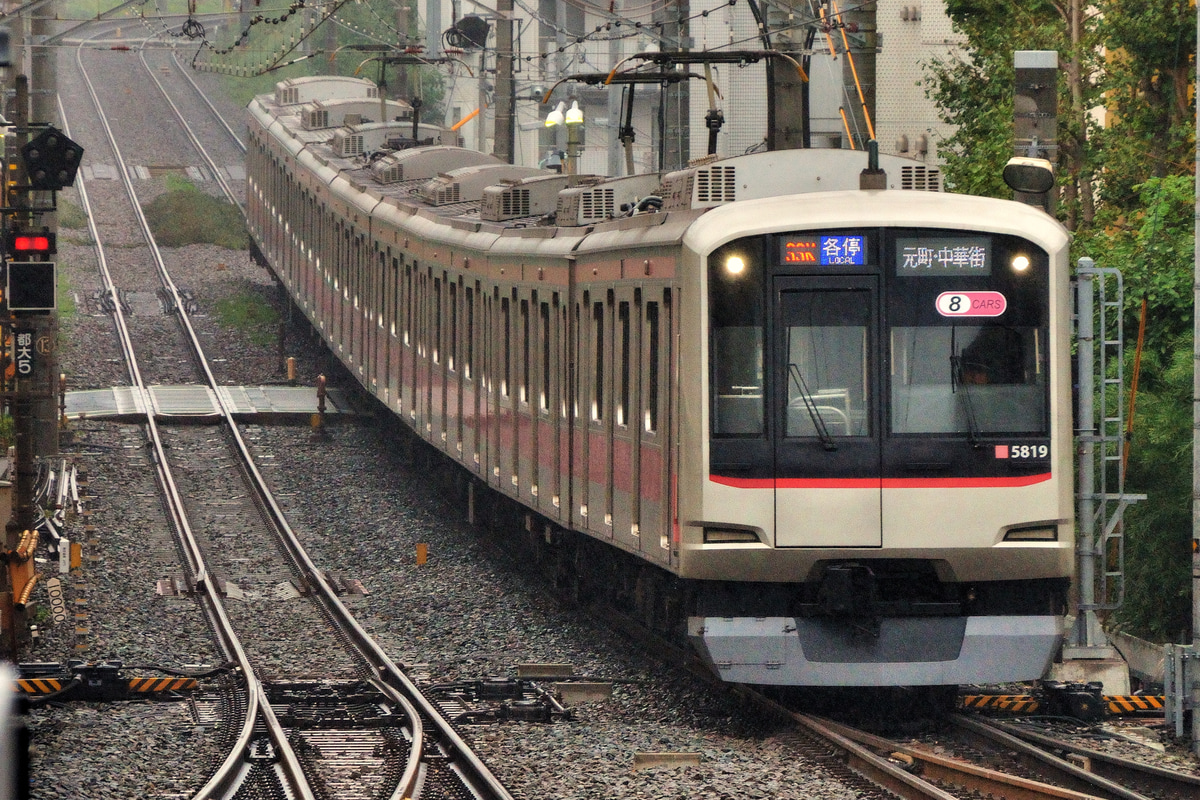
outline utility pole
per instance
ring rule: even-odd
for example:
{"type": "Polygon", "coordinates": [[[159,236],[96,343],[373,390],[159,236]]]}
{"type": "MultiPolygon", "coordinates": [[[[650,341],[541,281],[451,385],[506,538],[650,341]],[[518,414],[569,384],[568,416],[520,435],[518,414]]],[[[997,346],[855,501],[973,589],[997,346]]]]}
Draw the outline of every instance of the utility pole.
{"type": "Polygon", "coordinates": [[[514,73],[513,0],[500,0],[497,4],[496,47],[496,74],[494,102],[495,108],[494,155],[508,163],[514,163],[515,153],[515,92],[514,73]]]}
{"type": "MultiPolygon", "coordinates": [[[[3,206],[0,210],[0,227],[3,233],[3,289],[0,298],[0,336],[7,345],[0,393],[9,401],[13,419],[15,454],[12,515],[5,526],[2,553],[5,566],[0,572],[0,655],[17,656],[18,631],[24,621],[19,614],[37,577],[31,568],[32,534],[36,521],[34,498],[36,441],[39,427],[36,412],[39,402],[54,401],[56,390],[53,355],[56,336],[56,267],[51,259],[56,251],[56,231],[42,222],[53,220],[56,192],[74,182],[84,149],[50,126],[29,124],[30,93],[28,77],[19,74],[15,80],[15,101],[10,111],[13,134],[6,143],[3,206]]],[[[47,424],[58,425],[57,415],[47,424]]]]}
{"type": "MultiPolygon", "coordinates": [[[[1194,274],[1194,360],[1197,367],[1194,371],[1193,428],[1193,516],[1191,565],[1192,569],[1192,632],[1191,659],[1192,671],[1191,698],[1192,704],[1191,727],[1192,749],[1195,754],[1200,755],[1200,664],[1195,657],[1200,654],[1200,251],[1196,251],[1194,274]]],[[[1200,235],[1200,205],[1196,205],[1195,233],[1200,235]]],[[[1196,130],[1200,133],[1200,104],[1197,104],[1196,130]]],[[[1197,141],[1197,164],[1200,165],[1200,137],[1197,141]]],[[[1197,200],[1200,201],[1200,184],[1197,184],[1197,200]]],[[[1200,31],[1200,14],[1197,18],[1198,33],[1200,31]]]]}

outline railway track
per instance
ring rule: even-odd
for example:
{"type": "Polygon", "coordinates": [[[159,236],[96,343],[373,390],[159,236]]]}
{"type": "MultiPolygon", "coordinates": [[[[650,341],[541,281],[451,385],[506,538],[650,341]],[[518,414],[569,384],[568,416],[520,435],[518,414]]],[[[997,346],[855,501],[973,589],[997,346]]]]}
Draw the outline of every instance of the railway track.
{"type": "Polygon", "coordinates": [[[937,736],[937,744],[925,743],[910,744],[895,741],[825,719],[797,714],[797,722],[835,740],[839,737],[862,746],[885,762],[873,765],[894,774],[896,769],[919,778],[929,786],[904,791],[902,797],[938,797],[937,790],[957,797],[1054,798],[1112,798],[1120,800],[1181,800],[1197,796],[1200,791],[1200,777],[1106,754],[1028,730],[1021,730],[1006,724],[958,715],[948,717],[949,728],[937,736]]]}
{"type": "MultiPolygon", "coordinates": [[[[278,672],[262,682],[265,703],[288,731],[303,771],[310,777],[315,792],[338,793],[341,781],[353,781],[356,770],[380,771],[385,763],[381,754],[387,747],[386,737],[372,738],[373,731],[335,727],[342,711],[330,711],[332,700],[321,698],[330,692],[343,694],[342,699],[352,698],[354,707],[363,715],[382,716],[368,709],[378,709],[382,703],[373,684],[344,677],[328,680],[315,695],[308,692],[311,674],[278,672]],[[314,777],[312,768],[305,770],[302,760],[313,751],[320,752],[329,769],[314,777]],[[330,741],[355,739],[356,745],[341,752],[330,741]]],[[[258,512],[252,506],[244,508],[231,497],[203,498],[189,481],[202,484],[206,477],[198,473],[193,479],[183,468],[205,458],[212,462],[233,460],[223,454],[218,441],[185,442],[192,433],[212,439],[213,429],[187,430],[172,428],[166,431],[166,453],[176,466],[176,478],[185,486],[181,492],[194,508],[198,503],[202,509],[201,540],[212,531],[206,548],[225,546],[226,528],[246,526],[258,512]],[[179,457],[185,448],[201,448],[199,456],[184,456],[182,464],[179,457]]],[[[241,600],[226,600],[229,605],[244,610],[246,594],[261,594],[265,585],[274,588],[292,579],[264,566],[261,571],[246,569],[244,577],[233,562],[227,562],[223,567],[210,569],[208,574],[222,579],[228,589],[232,584],[244,594],[241,600]]],[[[265,785],[274,771],[274,760],[279,757],[266,734],[265,726],[256,726],[255,737],[247,747],[245,764],[249,765],[244,787],[265,785]]],[[[798,733],[795,740],[796,752],[805,755],[805,762],[841,775],[837,765],[851,760],[818,738],[802,745],[798,733]]],[[[173,382],[186,378],[185,365],[191,366],[189,358],[155,357],[154,364],[164,370],[163,377],[173,382]]],[[[230,708],[223,713],[225,719],[241,718],[252,699],[231,691],[212,703],[226,703],[230,708]]],[[[853,784],[860,797],[883,796],[883,791],[869,781],[858,779],[853,784]]],[[[123,296],[143,294],[147,283],[140,280],[137,284],[117,290],[123,296]]],[[[129,441],[131,452],[142,449],[144,442],[129,441]]],[[[887,758],[866,747],[866,752],[886,762],[887,758]]],[[[160,62],[152,61],[151,67],[162,73],[160,62]]],[[[185,111],[184,117],[194,117],[197,111],[185,111]]],[[[136,331],[131,338],[139,339],[136,331]]],[[[303,598],[292,598],[289,603],[303,598]]]]}
{"type": "MultiPolygon", "coordinates": [[[[196,373],[181,377],[211,390],[221,406],[221,427],[165,428],[148,412],[142,424],[182,558],[180,579],[170,582],[200,603],[239,682],[228,685],[221,700],[228,727],[238,732],[225,759],[194,797],[262,796],[261,792],[299,797],[509,797],[506,791],[401,671],[352,618],[325,577],[304,552],[262,478],[230,410],[215,390],[218,385],[187,311],[188,304],[173,279],[146,221],[116,132],[104,113],[103,89],[91,83],[82,46],[76,51],[76,65],[89,93],[127,195],[124,208],[135,216],[144,240],[138,268],[118,273],[109,269],[102,225],[97,224],[86,186],[79,193],[91,223],[106,296],[119,299],[156,281],[177,323],[181,348],[173,353],[139,351],[137,329],[124,301],[110,304],[131,386],[145,396],[150,385],[180,380],[182,363],[193,364],[196,373]],[[276,657],[277,644],[284,639],[306,642],[314,657],[299,665],[276,657]]],[[[224,193],[236,203],[237,196],[193,132],[187,138],[209,166],[224,193]]],[[[187,117],[170,101],[180,128],[188,129],[187,117]]],[[[153,76],[153,70],[142,56],[142,67],[153,76]]]]}

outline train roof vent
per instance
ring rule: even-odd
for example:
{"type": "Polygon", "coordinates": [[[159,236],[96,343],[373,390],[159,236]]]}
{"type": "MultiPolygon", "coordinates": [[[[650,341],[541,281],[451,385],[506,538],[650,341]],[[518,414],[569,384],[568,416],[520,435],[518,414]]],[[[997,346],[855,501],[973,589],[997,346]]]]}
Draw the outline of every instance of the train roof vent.
{"type": "Polygon", "coordinates": [[[381,184],[390,184],[404,181],[404,165],[396,160],[394,155],[388,155],[374,161],[369,168],[374,179],[381,184]]]}
{"type": "Polygon", "coordinates": [[[520,167],[502,163],[497,163],[457,168],[438,175],[418,191],[418,195],[431,205],[443,205],[460,202],[477,201],[482,199],[484,189],[505,180],[514,180],[539,174],[544,174],[542,170],[530,167],[520,167]]]}
{"type": "Polygon", "coordinates": [[[480,207],[480,218],[489,221],[499,221],[548,214],[555,209],[559,192],[566,187],[572,176],[537,171],[541,174],[514,180],[507,180],[484,189],[480,207]]]}
{"type": "MultiPolygon", "coordinates": [[[[382,150],[401,150],[423,145],[439,145],[449,141],[457,141],[457,134],[438,126],[422,124],[418,126],[417,138],[413,139],[413,130],[411,122],[401,122],[394,121],[385,123],[371,122],[353,126],[353,132],[362,138],[362,153],[372,153],[382,150]]],[[[337,145],[331,141],[334,151],[338,152],[337,145]]],[[[429,178],[438,173],[435,171],[424,177],[429,178]]],[[[334,140],[340,134],[335,133],[334,140]]]]}
{"type": "Polygon", "coordinates": [[[381,183],[418,180],[431,180],[440,174],[456,168],[489,164],[504,164],[501,160],[492,155],[453,146],[429,146],[412,148],[391,153],[377,160],[372,166],[372,172],[381,183]],[[388,181],[380,178],[380,174],[388,176],[388,181]]]}
{"type": "Polygon", "coordinates": [[[663,209],[690,208],[695,180],[695,170],[682,170],[669,173],[663,177],[660,192],[664,202],[663,209]]]}
{"type": "Polygon", "coordinates": [[[378,98],[378,88],[373,82],[364,79],[335,76],[312,76],[288,79],[277,83],[275,87],[276,102],[280,105],[293,105],[321,100],[328,100],[363,98],[378,98]]]}
{"type": "Polygon", "coordinates": [[[942,190],[939,170],[921,165],[901,166],[901,189],[937,192],[942,190]]]}
{"type": "Polygon", "coordinates": [[[564,226],[582,226],[600,222],[618,215],[627,206],[633,206],[643,197],[657,193],[661,179],[656,173],[624,177],[567,188],[559,192],[556,212],[557,224],[564,226]]]}
{"type": "Polygon", "coordinates": [[[331,101],[315,101],[302,109],[301,120],[303,127],[308,130],[312,130],[368,122],[378,122],[382,112],[386,117],[386,121],[411,118],[412,107],[406,102],[388,100],[381,106],[380,102],[363,99],[340,99],[331,101]]]}
{"type": "Polygon", "coordinates": [[[305,129],[312,130],[325,128],[329,127],[329,111],[318,104],[316,106],[307,108],[302,111],[302,124],[305,129]]]}
{"type": "Polygon", "coordinates": [[[343,158],[348,158],[363,155],[364,151],[364,139],[363,135],[349,128],[343,128],[334,133],[330,143],[335,154],[343,158]]]}
{"type": "Polygon", "coordinates": [[[697,168],[694,186],[695,190],[692,207],[697,208],[715,206],[736,200],[736,168],[730,165],[712,165],[697,168]]]}

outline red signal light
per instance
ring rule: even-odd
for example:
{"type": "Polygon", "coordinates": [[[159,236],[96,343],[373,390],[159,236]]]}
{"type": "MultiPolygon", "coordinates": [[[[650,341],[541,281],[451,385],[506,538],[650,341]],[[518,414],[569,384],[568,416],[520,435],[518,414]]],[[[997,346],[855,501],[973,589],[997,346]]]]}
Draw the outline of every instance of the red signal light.
{"type": "Polygon", "coordinates": [[[56,232],[46,229],[38,231],[22,230],[8,231],[5,244],[8,257],[13,258],[17,257],[26,258],[51,255],[56,253],[56,232]]]}
{"type": "Polygon", "coordinates": [[[19,235],[14,237],[13,242],[13,250],[19,252],[50,252],[50,240],[48,236],[42,235],[19,235]]]}

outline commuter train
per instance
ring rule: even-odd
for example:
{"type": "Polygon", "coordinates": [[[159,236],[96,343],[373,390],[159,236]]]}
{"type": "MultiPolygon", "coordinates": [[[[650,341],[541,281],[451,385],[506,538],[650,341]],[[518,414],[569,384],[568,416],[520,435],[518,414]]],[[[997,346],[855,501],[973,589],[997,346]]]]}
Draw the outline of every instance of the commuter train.
{"type": "MultiPolygon", "coordinates": [[[[381,99],[369,80],[320,77],[284,81],[249,106],[248,219],[254,248],[348,370],[380,403],[476,479],[523,505],[535,524],[637,566],[635,600],[659,617],[672,611],[701,657],[727,682],[800,686],[940,686],[1040,678],[1058,652],[1074,557],[1067,233],[1051,217],[1027,204],[943,193],[937,171],[910,160],[846,150],[787,150],[702,161],[683,170],[608,179],[514,166],[459,146],[450,132],[413,122],[407,105],[381,99]]],[[[606,560],[579,558],[584,573],[606,560]]]]}

